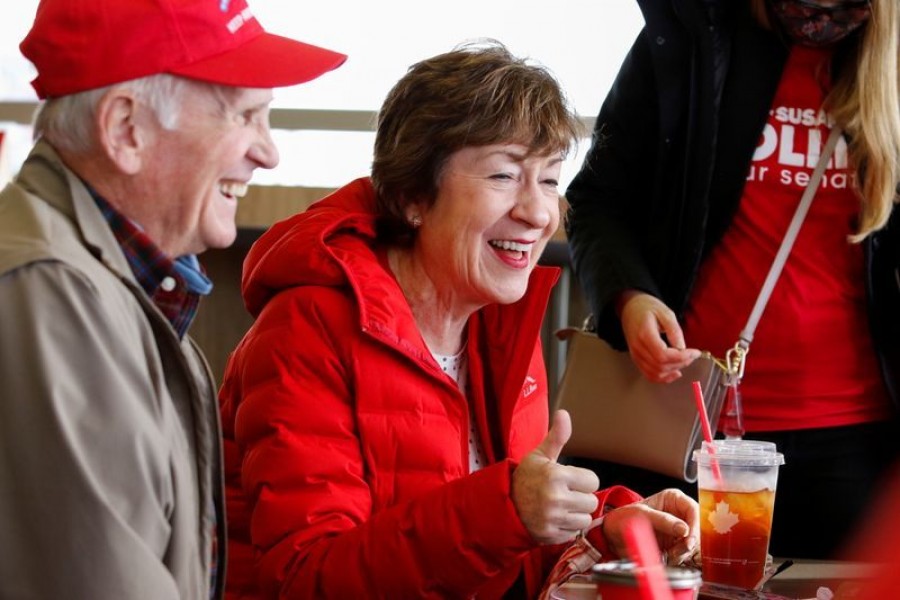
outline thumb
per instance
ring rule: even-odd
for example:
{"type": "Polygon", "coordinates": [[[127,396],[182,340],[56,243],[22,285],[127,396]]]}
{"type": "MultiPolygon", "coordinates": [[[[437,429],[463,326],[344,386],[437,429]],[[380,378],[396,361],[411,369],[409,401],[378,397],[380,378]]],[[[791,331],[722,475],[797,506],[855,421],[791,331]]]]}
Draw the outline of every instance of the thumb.
{"type": "Polygon", "coordinates": [[[571,436],[572,430],[571,419],[569,413],[565,410],[558,410],[553,415],[551,427],[547,435],[536,450],[550,460],[556,462],[563,448],[571,436]]]}

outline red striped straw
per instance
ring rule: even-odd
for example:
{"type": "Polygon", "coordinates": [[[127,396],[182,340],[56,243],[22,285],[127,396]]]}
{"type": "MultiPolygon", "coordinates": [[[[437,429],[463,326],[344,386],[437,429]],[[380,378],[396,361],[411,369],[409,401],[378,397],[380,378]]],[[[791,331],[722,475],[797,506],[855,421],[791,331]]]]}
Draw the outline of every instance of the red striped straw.
{"type": "MultiPolygon", "coordinates": [[[[693,381],[693,385],[694,397],[701,423],[704,440],[709,443],[708,448],[710,454],[715,454],[715,450],[713,442],[713,435],[706,409],[701,386],[699,381],[693,381]]],[[[717,460],[711,460],[711,466],[713,474],[717,481],[721,481],[721,474],[717,460]]]]}
{"type": "Polygon", "coordinates": [[[639,514],[629,518],[624,524],[624,538],[629,555],[636,565],[635,573],[639,590],[642,600],[674,600],[661,559],[661,553],[651,526],[650,522],[646,516],[639,514]]]}

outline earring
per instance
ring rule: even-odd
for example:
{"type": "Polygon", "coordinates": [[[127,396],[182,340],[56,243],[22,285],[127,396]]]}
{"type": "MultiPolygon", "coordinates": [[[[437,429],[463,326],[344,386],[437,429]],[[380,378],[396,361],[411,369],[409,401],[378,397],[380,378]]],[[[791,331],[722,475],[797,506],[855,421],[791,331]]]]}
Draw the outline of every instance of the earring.
{"type": "Polygon", "coordinates": [[[420,215],[416,214],[409,218],[409,223],[413,229],[418,229],[422,224],[422,219],[420,215]]]}

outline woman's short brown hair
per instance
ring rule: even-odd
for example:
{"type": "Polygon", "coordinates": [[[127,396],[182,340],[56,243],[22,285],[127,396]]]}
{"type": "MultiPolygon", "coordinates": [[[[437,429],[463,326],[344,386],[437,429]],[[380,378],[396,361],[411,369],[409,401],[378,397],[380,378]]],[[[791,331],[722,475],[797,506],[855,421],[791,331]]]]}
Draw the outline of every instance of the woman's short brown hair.
{"type": "Polygon", "coordinates": [[[582,132],[581,123],[569,107],[567,99],[555,78],[546,68],[513,55],[499,42],[491,40],[461,45],[452,51],[415,63],[390,91],[379,112],[371,176],[376,193],[380,220],[380,237],[388,244],[407,244],[415,231],[406,220],[406,209],[412,202],[431,206],[436,197],[440,174],[448,156],[463,148],[503,143],[523,144],[536,154],[568,152],[582,132]]]}

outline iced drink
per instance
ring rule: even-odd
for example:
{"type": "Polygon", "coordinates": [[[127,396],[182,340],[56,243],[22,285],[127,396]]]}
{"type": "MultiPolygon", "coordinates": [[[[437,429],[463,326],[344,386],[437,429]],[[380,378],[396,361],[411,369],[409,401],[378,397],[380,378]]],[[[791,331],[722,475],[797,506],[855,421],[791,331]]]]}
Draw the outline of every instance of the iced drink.
{"type": "Polygon", "coordinates": [[[711,453],[709,444],[704,442],[701,449],[694,452],[694,458],[698,463],[698,485],[700,509],[702,576],[704,581],[751,589],[755,588],[763,577],[767,555],[773,514],[778,468],[785,461],[772,443],[746,440],[716,440],[711,453]]]}

